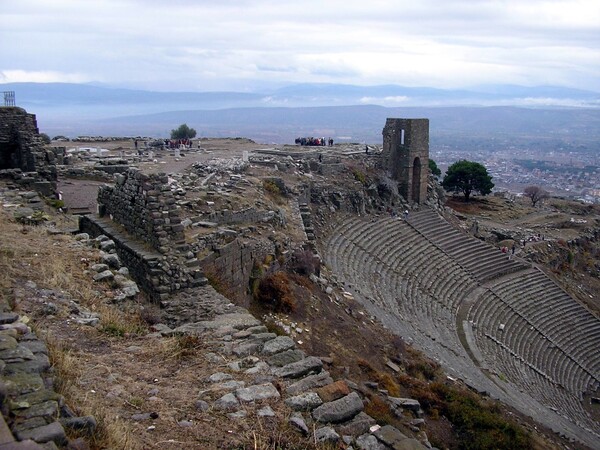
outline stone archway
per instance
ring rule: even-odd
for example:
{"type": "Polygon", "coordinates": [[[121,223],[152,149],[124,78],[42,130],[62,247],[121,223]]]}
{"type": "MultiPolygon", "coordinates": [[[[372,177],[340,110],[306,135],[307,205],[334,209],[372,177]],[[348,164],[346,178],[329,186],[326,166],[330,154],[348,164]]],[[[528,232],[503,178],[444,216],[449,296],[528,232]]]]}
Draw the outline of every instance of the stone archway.
{"type": "Polygon", "coordinates": [[[421,162],[419,157],[417,157],[413,160],[412,169],[412,201],[418,203],[422,200],[420,198],[421,188],[421,162]]]}

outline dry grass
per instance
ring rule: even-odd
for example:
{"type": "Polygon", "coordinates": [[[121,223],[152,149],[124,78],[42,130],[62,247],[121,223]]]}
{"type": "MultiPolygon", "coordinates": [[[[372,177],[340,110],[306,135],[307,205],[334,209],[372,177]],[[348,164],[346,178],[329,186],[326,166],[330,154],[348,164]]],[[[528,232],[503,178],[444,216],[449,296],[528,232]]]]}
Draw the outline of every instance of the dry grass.
{"type": "MultiPolygon", "coordinates": [[[[125,450],[137,450],[142,448],[131,435],[132,430],[122,418],[115,414],[111,407],[106,405],[105,399],[84,388],[86,383],[82,382],[85,372],[85,366],[81,364],[81,357],[64,346],[57,337],[51,337],[46,340],[49,351],[50,358],[56,374],[55,379],[55,388],[57,392],[64,396],[69,405],[76,405],[77,413],[81,415],[94,415],[98,425],[90,444],[95,448],[117,448],[125,450]]],[[[101,370],[98,366],[95,370],[101,370]]]]}
{"type": "Polygon", "coordinates": [[[377,370],[370,362],[362,358],[357,359],[357,364],[364,373],[373,381],[378,382],[381,388],[387,390],[389,395],[393,397],[397,397],[401,394],[400,387],[393,377],[388,373],[377,370]]]}
{"type": "Polygon", "coordinates": [[[365,408],[365,413],[372,417],[376,420],[378,424],[385,425],[392,425],[399,421],[395,417],[388,403],[384,401],[381,397],[375,395],[370,398],[369,402],[365,408]]]}
{"type": "Polygon", "coordinates": [[[163,355],[166,360],[180,360],[191,359],[198,356],[201,349],[203,348],[202,341],[198,336],[183,335],[181,336],[175,336],[171,338],[161,340],[160,345],[157,351],[163,355]]]}
{"type": "Polygon", "coordinates": [[[4,212],[0,212],[0,234],[4,237],[0,243],[0,288],[7,289],[14,285],[15,280],[27,279],[33,281],[50,289],[62,290],[85,303],[94,303],[99,297],[98,293],[89,282],[89,277],[83,273],[82,267],[89,265],[92,252],[86,249],[70,247],[71,237],[58,235],[50,239],[45,227],[23,226],[10,221],[4,212]]]}
{"type": "MultiPolygon", "coordinates": [[[[146,335],[147,323],[157,321],[157,311],[144,312],[134,303],[127,311],[112,302],[110,286],[93,282],[86,269],[97,260],[96,251],[75,243],[70,236],[48,235],[43,227],[23,226],[9,221],[0,208],[0,288],[5,298],[13,298],[20,310],[37,319],[35,325],[39,337],[46,340],[55,373],[55,387],[76,414],[95,416],[98,426],[92,437],[85,437],[91,449],[180,449],[254,448],[261,449],[322,448],[284,424],[289,410],[282,404],[273,404],[278,419],[260,424],[252,413],[245,419],[233,422],[220,412],[211,410],[204,412],[194,407],[200,390],[210,388],[204,381],[220,367],[204,357],[207,352],[218,352],[218,344],[207,344],[201,337],[179,336],[168,338],[153,338],[146,335]],[[66,319],[72,314],[67,307],[71,298],[100,317],[100,324],[96,327],[81,325],[66,319]],[[39,289],[48,289],[57,294],[58,313],[50,317],[38,313],[44,302],[37,294],[39,289]],[[137,421],[130,416],[149,412],[156,412],[156,419],[137,421]],[[190,428],[178,426],[180,420],[190,420],[194,425],[190,428]],[[26,280],[36,282],[37,288],[25,285],[26,280]]],[[[223,393],[216,393],[205,400],[212,400],[223,393]]]]}

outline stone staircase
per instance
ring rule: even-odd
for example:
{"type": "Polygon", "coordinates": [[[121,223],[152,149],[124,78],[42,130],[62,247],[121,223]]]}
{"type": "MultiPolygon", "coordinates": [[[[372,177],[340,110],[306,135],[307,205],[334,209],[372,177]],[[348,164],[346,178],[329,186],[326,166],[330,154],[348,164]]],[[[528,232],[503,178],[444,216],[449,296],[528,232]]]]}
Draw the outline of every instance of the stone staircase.
{"type": "Polygon", "coordinates": [[[508,255],[500,252],[494,247],[457,230],[431,209],[424,208],[410,215],[406,222],[424,237],[458,263],[480,283],[514,272],[522,270],[530,266],[522,262],[509,259],[508,255]]]}
{"type": "Polygon", "coordinates": [[[77,443],[67,438],[65,429],[76,429],[93,432],[97,423],[93,417],[77,417],[65,403],[64,398],[53,390],[53,372],[51,368],[46,345],[35,334],[20,315],[11,311],[7,304],[2,302],[0,316],[0,404],[3,414],[0,414],[0,450],[50,450],[77,443]]]}

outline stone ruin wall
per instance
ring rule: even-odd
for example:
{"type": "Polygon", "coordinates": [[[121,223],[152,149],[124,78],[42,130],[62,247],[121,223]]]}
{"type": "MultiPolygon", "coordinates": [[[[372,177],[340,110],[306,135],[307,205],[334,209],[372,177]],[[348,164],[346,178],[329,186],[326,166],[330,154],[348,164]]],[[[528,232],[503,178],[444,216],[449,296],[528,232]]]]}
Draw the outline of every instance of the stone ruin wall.
{"type": "MultiPolygon", "coordinates": [[[[98,191],[99,219],[85,217],[81,219],[80,230],[94,236],[105,234],[115,242],[118,255],[131,272],[132,276],[145,291],[156,300],[165,300],[171,294],[179,290],[206,284],[205,271],[216,274],[225,282],[245,292],[255,260],[263,261],[267,255],[275,254],[275,245],[267,239],[243,240],[239,237],[224,245],[211,245],[211,253],[201,260],[196,259],[192,246],[186,244],[179,210],[165,174],[147,175],[131,168],[125,175],[117,175],[115,186],[103,186],[98,191]],[[127,238],[121,227],[135,239],[127,238]]],[[[274,212],[258,211],[251,207],[247,210],[217,212],[209,218],[218,223],[253,222],[273,218],[274,212]]]]}
{"type": "Polygon", "coordinates": [[[99,220],[87,216],[80,221],[80,230],[94,236],[105,234],[115,241],[118,255],[130,270],[134,279],[154,300],[165,300],[170,294],[179,290],[204,284],[206,280],[198,265],[198,260],[189,251],[189,245],[186,245],[178,207],[169,186],[166,174],[144,174],[136,169],[131,169],[124,174],[116,176],[115,186],[103,186],[99,188],[98,195],[99,220]],[[128,232],[134,239],[127,237],[128,232]]]}
{"type": "Polygon", "coordinates": [[[242,295],[248,287],[252,271],[255,261],[263,262],[267,255],[275,255],[275,247],[268,241],[263,240],[255,241],[248,241],[244,242],[239,239],[237,239],[221,247],[214,248],[212,253],[200,261],[200,266],[203,271],[211,276],[216,275],[229,285],[237,288],[242,295]]]}
{"type": "Polygon", "coordinates": [[[427,189],[429,174],[428,164],[429,156],[429,119],[406,119],[388,118],[382,132],[383,136],[382,169],[390,171],[391,177],[398,182],[398,189],[401,195],[410,203],[424,203],[427,198],[427,189]],[[415,164],[418,160],[419,165],[415,164]]]}
{"type": "Polygon", "coordinates": [[[117,175],[115,186],[104,186],[99,189],[98,196],[98,205],[100,218],[107,215],[116,223],[120,224],[130,233],[137,238],[147,243],[153,248],[163,254],[169,253],[172,249],[185,250],[184,227],[181,223],[180,213],[176,205],[176,201],[167,183],[168,179],[167,174],[158,174],[146,175],[135,169],[131,169],[122,175],[117,175]]]}
{"type": "Polygon", "coordinates": [[[253,207],[251,207],[238,211],[226,210],[216,211],[209,214],[205,214],[198,218],[199,220],[216,223],[220,225],[225,224],[255,223],[262,222],[267,222],[272,220],[276,214],[274,211],[264,211],[258,210],[253,207]]]}
{"type": "Polygon", "coordinates": [[[0,107],[0,176],[7,178],[26,188],[33,189],[48,197],[56,197],[57,189],[57,175],[56,164],[61,162],[61,158],[64,154],[64,149],[58,148],[46,148],[39,133],[36,116],[28,113],[23,108],[15,107],[0,107]]]}

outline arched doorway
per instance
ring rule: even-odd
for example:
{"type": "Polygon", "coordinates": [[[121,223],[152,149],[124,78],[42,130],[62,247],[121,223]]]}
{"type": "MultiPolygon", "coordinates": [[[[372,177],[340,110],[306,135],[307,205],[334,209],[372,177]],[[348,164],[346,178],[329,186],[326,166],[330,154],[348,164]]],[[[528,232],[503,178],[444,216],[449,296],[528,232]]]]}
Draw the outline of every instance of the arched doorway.
{"type": "Polygon", "coordinates": [[[421,179],[421,165],[420,158],[416,157],[413,162],[412,173],[412,202],[420,203],[420,191],[421,185],[420,187],[421,179]]]}

